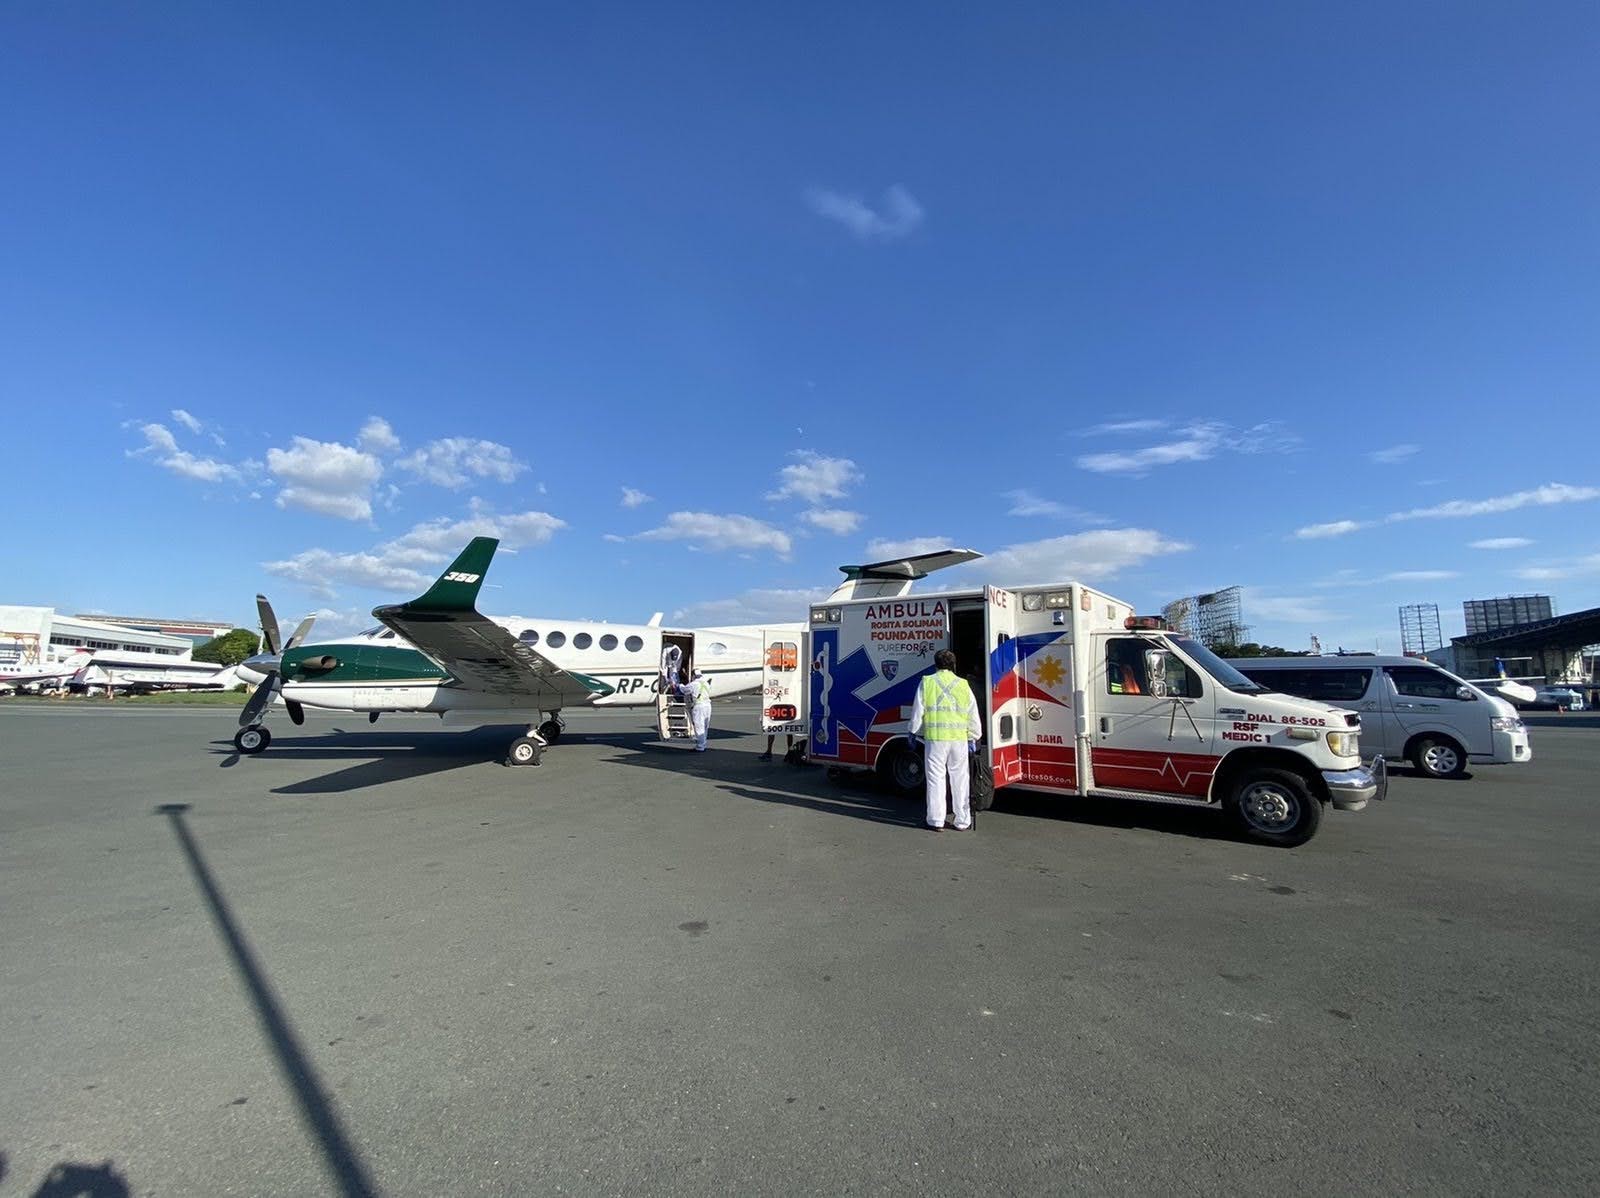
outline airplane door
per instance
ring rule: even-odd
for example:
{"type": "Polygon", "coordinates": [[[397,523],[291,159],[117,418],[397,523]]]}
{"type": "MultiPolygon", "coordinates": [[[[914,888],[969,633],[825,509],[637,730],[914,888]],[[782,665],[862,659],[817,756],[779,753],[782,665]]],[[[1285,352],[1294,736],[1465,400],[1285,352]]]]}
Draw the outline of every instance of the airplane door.
{"type": "Polygon", "coordinates": [[[761,702],[762,706],[762,730],[768,734],[786,734],[803,736],[807,729],[809,665],[808,636],[804,630],[764,630],[761,702]]]}
{"type": "Polygon", "coordinates": [[[995,790],[1022,780],[1021,744],[1024,716],[1019,674],[1018,645],[1016,640],[1017,622],[1021,608],[1019,593],[991,586],[985,588],[985,633],[987,693],[978,697],[984,721],[995,790]]]}

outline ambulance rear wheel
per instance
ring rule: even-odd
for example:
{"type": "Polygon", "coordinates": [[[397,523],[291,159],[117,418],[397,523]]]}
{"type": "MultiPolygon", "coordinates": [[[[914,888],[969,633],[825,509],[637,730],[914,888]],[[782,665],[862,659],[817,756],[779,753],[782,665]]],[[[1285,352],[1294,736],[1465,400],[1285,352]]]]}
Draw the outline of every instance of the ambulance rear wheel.
{"type": "Polygon", "coordinates": [[[1249,769],[1237,779],[1226,806],[1238,829],[1248,838],[1256,842],[1281,847],[1296,847],[1310,840],[1320,825],[1322,805],[1310,792],[1305,781],[1292,771],[1269,768],[1249,769]]]}
{"type": "Polygon", "coordinates": [[[904,743],[891,747],[880,760],[879,771],[882,778],[894,789],[908,796],[920,795],[925,791],[923,756],[904,743]]]}

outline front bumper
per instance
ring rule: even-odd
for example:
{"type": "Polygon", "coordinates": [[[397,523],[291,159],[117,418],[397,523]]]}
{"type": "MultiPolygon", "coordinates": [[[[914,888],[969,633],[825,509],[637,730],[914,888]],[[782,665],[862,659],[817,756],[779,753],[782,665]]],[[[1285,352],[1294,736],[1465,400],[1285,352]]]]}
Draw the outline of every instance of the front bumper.
{"type": "Polygon", "coordinates": [[[1371,799],[1384,800],[1387,792],[1387,772],[1385,760],[1381,755],[1374,758],[1371,763],[1350,770],[1322,771],[1322,777],[1329,793],[1331,805],[1336,809],[1355,811],[1363,809],[1371,799]]]}

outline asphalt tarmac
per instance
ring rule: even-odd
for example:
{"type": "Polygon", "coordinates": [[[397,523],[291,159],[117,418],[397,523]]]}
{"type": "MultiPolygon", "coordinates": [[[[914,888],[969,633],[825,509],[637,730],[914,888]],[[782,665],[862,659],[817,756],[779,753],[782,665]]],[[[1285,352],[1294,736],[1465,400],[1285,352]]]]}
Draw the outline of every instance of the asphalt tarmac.
{"type": "Polygon", "coordinates": [[[1389,802],[1360,813],[1329,812],[1316,839],[1293,852],[1239,843],[1212,814],[1147,806],[1006,798],[970,834],[923,831],[917,805],[829,782],[820,771],[759,762],[753,704],[720,704],[709,753],[656,743],[637,715],[580,714],[537,770],[499,765],[511,729],[452,732],[423,717],[283,719],[265,756],[238,758],[227,711],[0,701],[0,1194],[185,1195],[664,1193],[1576,1193],[1596,1190],[1600,1086],[1600,899],[1595,807],[1600,718],[1538,716],[1531,766],[1480,768],[1468,782],[1433,782],[1396,770],[1389,802]]]}

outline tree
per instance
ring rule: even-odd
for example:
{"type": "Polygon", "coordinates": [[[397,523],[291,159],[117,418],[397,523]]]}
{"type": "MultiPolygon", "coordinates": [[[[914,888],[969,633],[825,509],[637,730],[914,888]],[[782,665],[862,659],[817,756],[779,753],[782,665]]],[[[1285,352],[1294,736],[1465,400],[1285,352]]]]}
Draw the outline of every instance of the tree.
{"type": "Polygon", "coordinates": [[[260,637],[246,629],[236,628],[198,646],[192,653],[192,660],[228,666],[236,665],[257,653],[260,637]]]}
{"type": "Polygon", "coordinates": [[[1310,656],[1307,652],[1290,650],[1277,646],[1263,645],[1253,642],[1248,642],[1241,644],[1218,644],[1211,647],[1219,657],[1230,658],[1280,657],[1310,656]]]}

